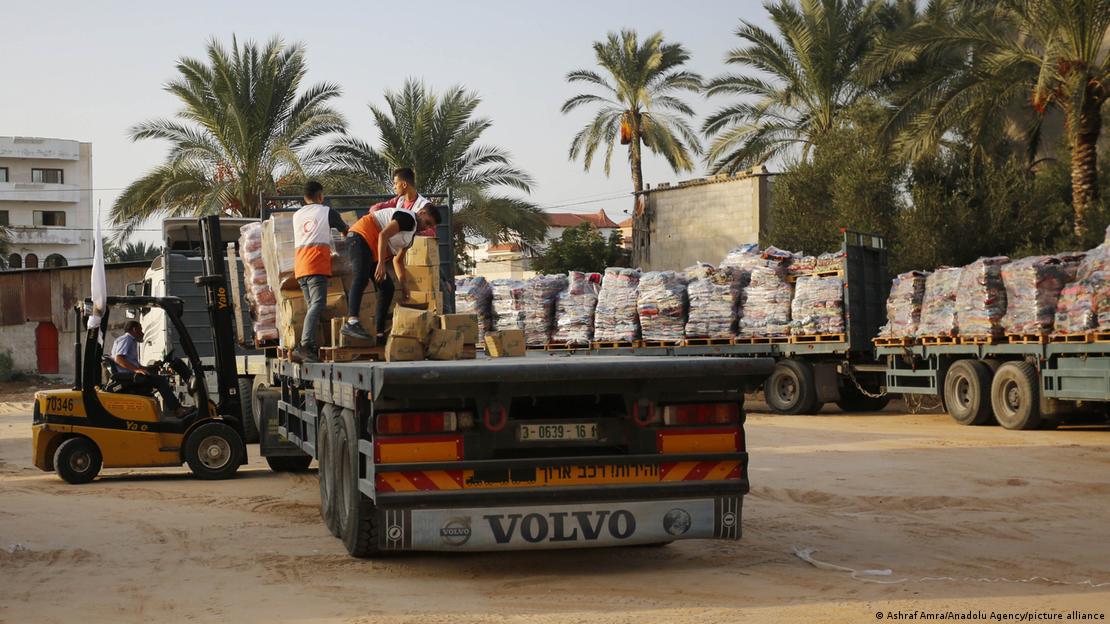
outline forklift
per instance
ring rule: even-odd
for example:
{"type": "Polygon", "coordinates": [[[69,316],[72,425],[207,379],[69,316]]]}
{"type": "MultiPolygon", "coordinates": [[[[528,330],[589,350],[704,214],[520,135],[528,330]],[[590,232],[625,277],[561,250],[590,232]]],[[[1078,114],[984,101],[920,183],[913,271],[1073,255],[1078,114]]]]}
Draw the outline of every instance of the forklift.
{"type": "MultiPolygon", "coordinates": [[[[36,392],[33,413],[33,464],[43,471],[54,471],[69,484],[90,483],[102,468],[166,467],[186,465],[200,479],[224,479],[232,477],[247,459],[239,397],[232,329],[233,311],[228,292],[222,252],[206,257],[204,275],[196,277],[197,286],[205,288],[213,335],[218,401],[213,401],[206,383],[204,368],[182,318],[184,304],[179,297],[109,296],[99,327],[86,330],[83,347],[79,329],[74,346],[74,383],[72,389],[36,392]],[[173,358],[172,353],[151,367],[151,371],[174,376],[187,387],[194,408],[181,419],[161,419],[159,402],[147,393],[127,392],[127,386],[112,379],[104,348],[111,309],[126,308],[130,317],[139,311],[160,308],[177,333],[184,358],[173,358]]],[[[202,219],[202,235],[212,238],[207,249],[222,250],[218,226],[212,231],[202,219]]],[[[91,299],[73,309],[78,328],[85,326],[85,317],[93,311],[91,299]]]]}

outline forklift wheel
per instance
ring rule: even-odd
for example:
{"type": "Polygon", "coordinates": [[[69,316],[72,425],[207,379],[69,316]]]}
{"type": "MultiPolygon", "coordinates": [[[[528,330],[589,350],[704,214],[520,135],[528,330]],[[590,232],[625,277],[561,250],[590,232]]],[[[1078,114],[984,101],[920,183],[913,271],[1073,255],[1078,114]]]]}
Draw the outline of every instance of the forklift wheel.
{"type": "Polygon", "coordinates": [[[221,422],[211,422],[199,426],[189,434],[185,441],[184,452],[185,459],[192,472],[199,478],[207,480],[216,480],[230,478],[236,473],[244,458],[241,457],[242,441],[237,432],[231,427],[221,422]]]}
{"type": "Polygon", "coordinates": [[[62,479],[71,484],[82,484],[90,482],[98,475],[102,465],[102,455],[95,443],[84,437],[76,437],[63,441],[55,452],[54,463],[57,473],[62,479]]]}

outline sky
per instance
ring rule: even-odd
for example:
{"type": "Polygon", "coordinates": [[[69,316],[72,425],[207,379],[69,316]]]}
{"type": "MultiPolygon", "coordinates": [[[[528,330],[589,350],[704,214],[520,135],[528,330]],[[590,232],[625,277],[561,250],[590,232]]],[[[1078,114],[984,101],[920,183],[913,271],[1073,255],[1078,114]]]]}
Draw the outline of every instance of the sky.
{"type": "MultiPolygon", "coordinates": [[[[723,57],[740,43],[734,34],[741,18],[766,27],[769,22],[761,3],[753,0],[625,1],[610,0],[538,2],[497,0],[398,2],[285,1],[253,2],[194,0],[189,2],[60,0],[55,2],[8,2],[3,11],[4,35],[0,40],[0,58],[6,59],[0,91],[0,134],[74,139],[92,142],[94,201],[106,214],[122,188],[164,160],[168,144],[155,140],[130,141],[128,128],[147,119],[173,117],[181,105],[162,87],[176,76],[175,61],[182,57],[202,57],[208,39],[230,44],[231,37],[264,41],[275,36],[305,45],[308,73],[304,85],[325,81],[340,84],[344,94],[331,103],[346,117],[350,134],[377,143],[367,104],[384,105],[384,92],[399,89],[407,78],[417,78],[439,91],[460,84],[482,97],[477,114],[493,121],[480,142],[509,150],[515,164],[535,179],[530,199],[549,211],[594,212],[603,208],[615,222],[626,219],[631,178],[624,150],[615,151],[611,175],[606,177],[598,160],[590,171],[567,159],[571,138],[590,118],[589,108],[560,114],[562,102],[586,88],[564,80],[568,70],[596,67],[592,45],[610,32],[632,27],[643,36],[661,30],[666,41],[682,43],[692,56],[687,68],[709,78],[729,71],[723,57]]],[[[647,154],[644,163],[644,182],[655,184],[705,175],[704,164],[692,174],[674,174],[663,159],[647,154]]],[[[729,100],[688,94],[683,98],[698,112],[694,126],[729,100]]],[[[138,236],[154,241],[156,223],[138,236]]]]}

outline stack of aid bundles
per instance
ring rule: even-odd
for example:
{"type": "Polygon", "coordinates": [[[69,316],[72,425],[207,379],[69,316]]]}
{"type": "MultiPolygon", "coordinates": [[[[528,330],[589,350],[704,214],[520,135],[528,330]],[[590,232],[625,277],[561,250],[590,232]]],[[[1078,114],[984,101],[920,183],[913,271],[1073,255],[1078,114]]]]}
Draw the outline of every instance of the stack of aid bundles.
{"type": "Polygon", "coordinates": [[[958,335],[956,316],[956,300],[962,268],[958,267],[943,267],[937,269],[926,278],[925,290],[920,321],[916,336],[937,336],[952,337],[958,335]]]}
{"type": "Polygon", "coordinates": [[[469,313],[437,315],[435,326],[430,332],[428,344],[428,359],[474,359],[476,355],[476,345],[480,339],[484,340],[484,334],[481,330],[479,316],[469,313]]]}
{"type": "Polygon", "coordinates": [[[490,282],[492,293],[492,307],[494,322],[494,330],[501,331],[512,329],[524,329],[524,299],[525,281],[513,279],[496,279],[490,282]]]}
{"type": "Polygon", "coordinates": [[[474,358],[478,329],[477,316],[472,314],[458,314],[438,315],[429,311],[398,305],[393,312],[392,328],[385,348],[386,361],[453,360],[474,358]]]}
{"type": "Polygon", "coordinates": [[[638,269],[620,268],[610,267],[605,270],[596,308],[594,326],[594,340],[604,342],[630,342],[640,339],[640,327],[637,306],[638,291],[641,274],[638,269]]]}
{"type": "Polygon", "coordinates": [[[791,308],[791,331],[795,335],[843,334],[845,330],[843,302],[843,283],[840,277],[821,277],[808,275],[798,277],[795,287],[795,292],[791,308]]]}
{"type": "Polygon", "coordinates": [[[637,301],[637,307],[644,341],[661,341],[672,342],[682,340],[684,336],[686,311],[687,291],[685,273],[670,271],[647,272],[641,276],[637,301]]]}
{"type": "Polygon", "coordinates": [[[555,327],[555,316],[556,298],[560,292],[565,289],[567,282],[567,275],[537,275],[526,282],[523,298],[524,326],[525,341],[528,346],[542,346],[547,344],[550,340],[555,327]]]}
{"type": "Polygon", "coordinates": [[[263,227],[261,222],[253,222],[240,227],[240,237],[238,243],[238,250],[243,266],[243,277],[245,292],[245,298],[249,305],[252,322],[252,334],[256,343],[278,340],[280,335],[277,325],[277,303],[275,294],[269,285],[262,252],[262,233],[263,227]]]}
{"type": "Polygon", "coordinates": [[[734,337],[736,329],[738,306],[743,286],[742,282],[743,276],[741,272],[730,267],[717,268],[708,264],[700,263],[686,269],[687,289],[689,304],[688,316],[685,328],[685,338],[724,339],[734,337]]]}
{"type": "Polygon", "coordinates": [[[457,313],[476,315],[478,322],[478,330],[477,343],[484,343],[484,334],[493,328],[493,314],[492,307],[493,291],[488,281],[482,275],[474,277],[457,277],[455,284],[455,309],[457,313]]]}
{"type": "Polygon", "coordinates": [[[405,298],[399,301],[399,305],[428,310],[434,313],[444,312],[442,289],[440,283],[440,259],[438,243],[436,237],[416,236],[410,248],[405,252],[404,261],[405,274],[402,284],[406,294],[405,298]]]}
{"type": "Polygon", "coordinates": [[[743,291],[738,335],[749,337],[769,337],[786,336],[790,334],[791,307],[793,296],[793,286],[785,280],[785,267],[779,264],[754,267],[751,271],[750,283],[743,291]]]}
{"type": "Polygon", "coordinates": [[[1002,267],[1010,262],[1009,257],[999,256],[982,258],[962,268],[955,301],[957,323],[960,336],[981,337],[998,336],[1003,333],[1001,321],[1007,309],[1006,291],[1002,277],[1002,267]]]}
{"type": "Polygon", "coordinates": [[[558,343],[580,346],[588,346],[592,339],[594,331],[594,317],[597,304],[600,278],[599,274],[570,271],[567,276],[567,287],[558,294],[556,306],[556,327],[552,340],[558,343]]]}
{"type": "Polygon", "coordinates": [[[880,336],[890,338],[909,338],[916,335],[920,321],[928,274],[920,271],[911,271],[900,274],[894,278],[886,306],[888,323],[880,329],[880,336]]]}
{"type": "MultiPolygon", "coordinates": [[[[307,307],[302,290],[298,284],[293,287],[275,291],[277,303],[277,327],[279,331],[282,346],[289,349],[295,348],[299,343],[307,307]]],[[[346,288],[342,279],[334,277],[329,280],[325,308],[320,318],[321,325],[317,328],[316,341],[318,346],[325,346],[330,334],[330,321],[347,317],[347,306],[346,288]]],[[[365,296],[363,306],[365,307],[367,298],[365,296]]]]}
{"type": "Polygon", "coordinates": [[[1066,284],[1075,280],[1079,262],[1066,257],[1054,256],[1032,256],[1002,266],[1002,276],[1006,291],[1007,308],[1002,320],[1002,325],[1007,334],[1048,334],[1053,330],[1057,307],[1061,292],[1066,284]]]}

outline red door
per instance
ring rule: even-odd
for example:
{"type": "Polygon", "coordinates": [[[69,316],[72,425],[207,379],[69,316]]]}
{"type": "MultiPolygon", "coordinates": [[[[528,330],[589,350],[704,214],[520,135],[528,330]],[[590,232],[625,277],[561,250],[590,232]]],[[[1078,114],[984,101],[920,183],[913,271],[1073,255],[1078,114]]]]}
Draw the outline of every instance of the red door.
{"type": "Polygon", "coordinates": [[[40,374],[59,374],[58,332],[54,325],[50,322],[40,322],[36,329],[37,368],[40,374]]]}

